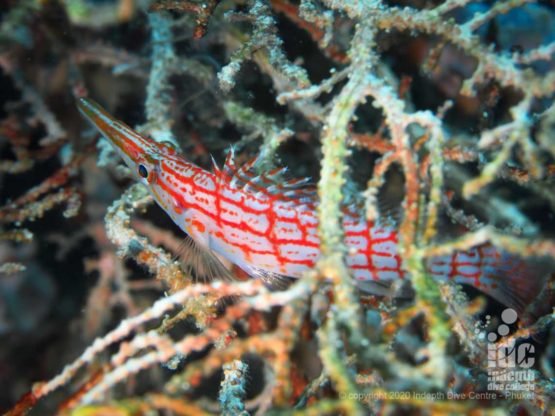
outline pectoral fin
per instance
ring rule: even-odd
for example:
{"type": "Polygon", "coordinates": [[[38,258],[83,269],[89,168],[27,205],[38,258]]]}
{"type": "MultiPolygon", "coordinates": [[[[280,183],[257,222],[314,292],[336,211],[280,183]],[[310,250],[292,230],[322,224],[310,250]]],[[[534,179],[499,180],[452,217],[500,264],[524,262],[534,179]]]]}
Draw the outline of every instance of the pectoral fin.
{"type": "Polygon", "coordinates": [[[179,258],[185,271],[191,273],[195,279],[204,282],[208,282],[214,280],[233,280],[234,278],[230,270],[225,266],[214,252],[207,248],[199,244],[191,237],[187,237],[182,246],[182,250],[179,256],[179,258]]]}

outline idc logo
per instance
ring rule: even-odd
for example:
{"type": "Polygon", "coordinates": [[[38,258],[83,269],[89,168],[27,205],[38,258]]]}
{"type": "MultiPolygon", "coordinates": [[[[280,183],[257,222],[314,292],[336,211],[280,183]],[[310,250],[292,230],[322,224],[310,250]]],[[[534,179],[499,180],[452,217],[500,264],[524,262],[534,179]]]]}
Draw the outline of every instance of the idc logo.
{"type": "Polygon", "coordinates": [[[515,345],[515,339],[503,340],[510,332],[509,325],[514,324],[518,318],[516,311],[510,308],[503,310],[501,317],[502,322],[495,331],[492,331],[487,334],[487,356],[488,378],[488,390],[503,391],[509,396],[513,396],[518,392],[528,395],[532,394],[535,389],[535,371],[530,368],[534,365],[535,359],[535,346],[531,343],[525,342],[515,345]]]}
{"type": "Polygon", "coordinates": [[[525,342],[515,346],[514,340],[511,340],[508,345],[503,343],[500,347],[495,343],[501,338],[509,334],[509,325],[515,323],[518,317],[515,310],[508,308],[503,311],[501,316],[502,324],[499,325],[496,332],[489,332],[487,335],[488,345],[487,343],[488,353],[488,368],[529,368],[533,366],[534,362],[535,347],[533,344],[525,342]]]}

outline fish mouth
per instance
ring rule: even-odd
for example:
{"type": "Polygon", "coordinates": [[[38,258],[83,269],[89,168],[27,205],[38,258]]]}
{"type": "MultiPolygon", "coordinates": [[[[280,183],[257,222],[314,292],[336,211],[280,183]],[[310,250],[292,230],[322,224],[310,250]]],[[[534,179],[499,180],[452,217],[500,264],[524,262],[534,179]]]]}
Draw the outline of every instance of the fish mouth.
{"type": "Polygon", "coordinates": [[[118,150],[120,154],[134,163],[138,163],[141,157],[149,146],[149,141],[124,123],[116,119],[111,115],[100,105],[93,100],[88,98],[79,98],[77,104],[80,113],[100,131],[105,138],[118,150]]]}

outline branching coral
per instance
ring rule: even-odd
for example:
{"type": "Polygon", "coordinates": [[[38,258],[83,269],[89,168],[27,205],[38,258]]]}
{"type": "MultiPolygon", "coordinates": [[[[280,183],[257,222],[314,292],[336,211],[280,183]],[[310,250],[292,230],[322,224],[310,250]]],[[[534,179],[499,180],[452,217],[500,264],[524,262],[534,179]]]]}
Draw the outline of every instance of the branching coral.
{"type": "MultiPolygon", "coordinates": [[[[548,357],[555,357],[552,274],[554,270],[555,71],[553,30],[513,30],[509,49],[499,34],[520,12],[535,23],[546,19],[555,28],[555,10],[542,2],[512,0],[475,4],[467,0],[394,2],[333,0],[207,1],[184,0],[144,2],[113,1],[103,6],[119,25],[93,24],[92,1],[80,1],[83,14],[70,2],[21,2],[10,7],[0,28],[0,65],[13,95],[6,93],[0,128],[3,149],[0,182],[7,184],[25,171],[41,178],[17,190],[6,186],[0,211],[0,246],[15,252],[26,244],[70,240],[72,224],[61,237],[39,223],[45,214],[54,215],[62,204],[64,221],[76,221],[96,249],[79,251],[80,263],[92,265],[102,276],[86,302],[85,324],[108,303],[102,325],[90,325],[90,346],[71,341],[72,363],[56,361],[15,405],[12,395],[10,415],[43,412],[80,415],[107,414],[263,414],[270,411],[301,414],[426,413],[548,412],[553,406],[553,368],[548,357]],[[110,168],[110,175],[94,166],[90,156],[93,140],[73,109],[73,98],[88,93],[109,105],[114,114],[160,142],[169,142],[195,162],[208,167],[208,152],[218,158],[234,142],[240,161],[258,153],[265,169],[285,162],[294,174],[315,176],[322,256],[315,268],[284,290],[271,290],[237,272],[237,282],[197,282],[179,259],[178,235],[141,185],[126,186],[129,174],[102,151],[101,162],[110,168]],[[452,283],[433,280],[427,267],[429,259],[486,244],[526,258],[542,291],[510,328],[501,322],[503,305],[452,283]],[[398,228],[399,253],[411,282],[397,282],[386,297],[359,292],[347,267],[342,217],[351,209],[363,210],[368,220],[390,222],[398,228]],[[527,392],[488,385],[491,350],[534,344],[536,353],[527,392]],[[55,14],[63,14],[71,41],[51,23],[55,14]],[[495,325],[508,327],[499,339],[487,338],[495,325]],[[28,63],[25,56],[44,47],[47,53],[28,63]],[[123,318],[111,310],[116,303],[126,305],[123,318]],[[66,113],[55,99],[61,95],[72,110],[66,113]],[[42,161],[51,161],[56,169],[44,169],[42,161]],[[27,12],[41,25],[32,25],[27,12]]],[[[24,256],[2,256],[0,290],[27,267],[41,264],[40,256],[27,264],[24,256]]]]}

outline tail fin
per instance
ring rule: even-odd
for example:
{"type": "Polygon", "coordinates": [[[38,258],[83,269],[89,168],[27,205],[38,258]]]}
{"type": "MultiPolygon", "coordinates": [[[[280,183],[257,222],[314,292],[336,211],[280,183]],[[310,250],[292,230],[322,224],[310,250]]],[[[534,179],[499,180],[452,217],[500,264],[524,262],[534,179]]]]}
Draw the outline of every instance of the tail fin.
{"type": "Polygon", "coordinates": [[[506,306],[511,307],[521,314],[533,302],[547,283],[550,276],[555,273],[555,264],[551,261],[544,259],[526,259],[504,251],[497,250],[491,246],[485,246],[479,251],[488,253],[482,256],[482,272],[480,278],[473,282],[469,282],[468,278],[456,276],[454,280],[460,283],[470,283],[478,289],[497,300],[506,306]]]}

